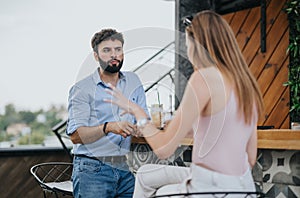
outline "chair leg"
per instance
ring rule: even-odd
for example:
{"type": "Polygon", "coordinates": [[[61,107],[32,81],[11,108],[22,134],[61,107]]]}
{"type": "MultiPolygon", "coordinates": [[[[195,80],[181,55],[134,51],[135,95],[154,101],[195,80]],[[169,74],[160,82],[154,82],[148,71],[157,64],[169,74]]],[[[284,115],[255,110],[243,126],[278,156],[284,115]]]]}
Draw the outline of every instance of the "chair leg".
{"type": "Polygon", "coordinates": [[[46,198],[46,193],[43,189],[43,192],[44,198],[46,198]]]}

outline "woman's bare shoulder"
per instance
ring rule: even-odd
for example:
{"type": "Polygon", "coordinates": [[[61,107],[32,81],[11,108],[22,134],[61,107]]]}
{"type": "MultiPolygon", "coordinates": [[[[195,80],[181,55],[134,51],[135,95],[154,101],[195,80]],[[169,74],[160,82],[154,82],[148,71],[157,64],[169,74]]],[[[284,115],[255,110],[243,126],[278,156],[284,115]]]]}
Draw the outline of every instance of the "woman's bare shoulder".
{"type": "Polygon", "coordinates": [[[208,68],[204,68],[194,71],[192,75],[191,76],[191,81],[205,81],[206,83],[209,82],[214,79],[219,78],[220,78],[221,73],[214,67],[210,67],[208,68]]]}

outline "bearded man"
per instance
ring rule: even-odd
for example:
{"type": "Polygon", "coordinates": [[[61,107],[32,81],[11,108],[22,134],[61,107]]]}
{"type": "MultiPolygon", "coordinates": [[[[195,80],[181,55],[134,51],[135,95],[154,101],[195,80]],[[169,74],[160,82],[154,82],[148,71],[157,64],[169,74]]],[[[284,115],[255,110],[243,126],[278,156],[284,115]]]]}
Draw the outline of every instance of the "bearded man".
{"type": "Polygon", "coordinates": [[[136,121],[133,115],[123,114],[121,108],[103,101],[107,99],[111,99],[111,95],[107,93],[106,89],[110,89],[110,84],[117,88],[131,101],[139,105],[148,112],[146,103],[146,99],[144,89],[138,76],[132,72],[121,72],[120,70],[123,64],[124,56],[123,49],[124,39],[122,34],[113,29],[104,29],[94,34],[91,43],[95,59],[99,62],[100,67],[97,68],[95,72],[72,86],[69,93],[68,108],[68,120],[67,133],[70,137],[73,143],[73,152],[74,156],[73,165],[73,191],[74,197],[82,197],[86,198],[103,197],[107,198],[112,197],[128,198],[133,196],[135,179],[133,174],[129,170],[126,156],[130,150],[131,136],[136,134],[136,121]]]}

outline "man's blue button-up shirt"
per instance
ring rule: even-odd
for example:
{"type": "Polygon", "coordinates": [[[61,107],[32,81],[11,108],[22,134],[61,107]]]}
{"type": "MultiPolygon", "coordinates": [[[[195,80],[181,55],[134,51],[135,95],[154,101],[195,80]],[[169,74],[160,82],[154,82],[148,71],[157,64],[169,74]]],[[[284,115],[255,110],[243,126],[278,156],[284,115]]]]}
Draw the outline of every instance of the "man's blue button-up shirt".
{"type": "MultiPolygon", "coordinates": [[[[103,101],[103,99],[113,97],[104,90],[109,87],[100,79],[98,68],[95,72],[77,83],[71,88],[69,93],[68,118],[67,134],[69,135],[75,132],[80,126],[96,126],[107,122],[128,121],[134,124],[136,123],[134,116],[127,114],[120,116],[120,114],[124,111],[117,106],[103,101]]],[[[131,136],[124,138],[120,135],[112,133],[107,133],[109,134],[92,143],[88,144],[74,144],[73,149],[74,154],[84,154],[90,156],[111,156],[124,155],[129,152],[131,140],[131,136]]],[[[122,91],[122,93],[132,101],[139,105],[148,113],[145,94],[143,87],[140,80],[136,74],[132,72],[120,72],[120,78],[117,84],[117,88],[122,91]]]]}

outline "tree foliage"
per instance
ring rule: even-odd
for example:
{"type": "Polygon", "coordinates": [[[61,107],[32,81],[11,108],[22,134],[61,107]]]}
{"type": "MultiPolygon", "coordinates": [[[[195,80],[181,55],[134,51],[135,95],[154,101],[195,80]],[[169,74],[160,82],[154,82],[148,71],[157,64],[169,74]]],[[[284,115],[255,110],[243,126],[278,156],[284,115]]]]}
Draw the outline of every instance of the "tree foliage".
{"type": "Polygon", "coordinates": [[[13,104],[9,104],[5,106],[3,115],[0,115],[0,141],[9,141],[14,139],[18,139],[17,143],[21,145],[26,144],[39,144],[43,143],[45,135],[53,135],[51,128],[62,120],[60,115],[66,112],[66,110],[63,106],[57,107],[53,105],[50,109],[46,111],[42,109],[32,112],[34,111],[25,110],[17,111],[13,104]],[[27,133],[23,134],[19,134],[17,137],[7,134],[7,128],[12,125],[19,123],[23,123],[27,125],[30,129],[27,133]]]}

